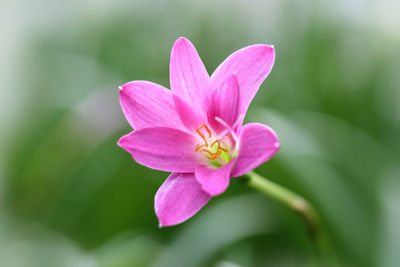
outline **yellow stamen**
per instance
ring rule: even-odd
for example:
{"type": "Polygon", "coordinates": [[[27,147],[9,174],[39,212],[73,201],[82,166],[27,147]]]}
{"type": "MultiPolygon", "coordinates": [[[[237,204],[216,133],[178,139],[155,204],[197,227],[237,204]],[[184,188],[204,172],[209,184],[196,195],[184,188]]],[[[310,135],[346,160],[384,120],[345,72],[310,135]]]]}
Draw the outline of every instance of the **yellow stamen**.
{"type": "MultiPolygon", "coordinates": [[[[212,135],[211,131],[207,125],[204,124],[202,125],[196,129],[196,131],[204,142],[203,144],[197,144],[195,151],[204,152],[206,153],[205,156],[207,159],[212,160],[216,159],[221,156],[222,151],[227,153],[229,150],[226,148],[222,147],[221,142],[222,141],[218,140],[213,141],[210,145],[208,140],[212,137],[212,135]],[[207,133],[204,133],[200,130],[204,128],[206,132],[207,133]],[[215,150],[215,152],[210,151],[210,149],[215,150]],[[208,138],[207,139],[205,134],[208,134],[208,138]]],[[[231,137],[229,133],[225,136],[230,137],[231,137]]]]}
{"type": "Polygon", "coordinates": [[[208,144],[207,140],[203,134],[200,130],[203,128],[205,128],[208,133],[209,137],[207,138],[211,138],[211,132],[209,128],[207,127],[208,126],[204,124],[202,125],[196,129],[196,131],[200,136],[203,139],[204,143],[203,145],[197,145],[196,149],[194,150],[197,151],[202,147],[208,147],[208,144]]]}

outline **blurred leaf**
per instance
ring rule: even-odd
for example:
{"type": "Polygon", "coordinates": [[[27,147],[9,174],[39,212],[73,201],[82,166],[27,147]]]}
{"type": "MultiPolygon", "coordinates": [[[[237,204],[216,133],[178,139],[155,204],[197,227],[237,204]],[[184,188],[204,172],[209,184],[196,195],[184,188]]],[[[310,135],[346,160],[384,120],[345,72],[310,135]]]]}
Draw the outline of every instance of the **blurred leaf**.
{"type": "Polygon", "coordinates": [[[167,250],[159,257],[155,266],[169,267],[167,266],[202,266],[214,257],[222,249],[228,245],[250,236],[269,233],[273,228],[275,223],[263,195],[244,195],[228,199],[208,209],[205,209],[193,220],[182,226],[184,228],[172,242],[167,250]]]}
{"type": "Polygon", "coordinates": [[[382,185],[380,189],[382,216],[380,222],[380,228],[381,234],[379,242],[378,259],[377,266],[386,267],[393,267],[398,266],[400,259],[400,233],[399,229],[400,221],[400,210],[399,206],[400,200],[400,170],[397,166],[387,170],[387,173],[384,174],[382,185]]]}
{"type": "Polygon", "coordinates": [[[2,214],[0,224],[0,254],[2,266],[13,267],[72,267],[96,267],[95,259],[83,251],[75,244],[61,235],[48,232],[39,225],[23,225],[15,221],[8,218],[2,214]]]}
{"type": "Polygon", "coordinates": [[[155,241],[151,238],[147,236],[134,236],[125,234],[109,242],[104,246],[96,250],[93,254],[97,257],[98,267],[137,267],[150,266],[155,259],[155,257],[159,252],[161,248],[160,244],[155,241]]]}
{"type": "Polygon", "coordinates": [[[287,169],[292,170],[290,176],[275,177],[280,183],[292,188],[304,195],[313,202],[323,216],[323,221],[326,225],[331,239],[335,241],[337,250],[349,261],[366,266],[375,260],[373,252],[375,243],[369,241],[377,237],[376,221],[372,207],[374,198],[372,194],[373,185],[367,183],[375,178],[377,173],[388,164],[389,156],[384,149],[366,134],[355,127],[334,118],[314,113],[295,113],[292,118],[258,108],[255,112],[251,113],[250,118],[271,125],[281,138],[281,144],[282,148],[277,157],[283,162],[287,169]],[[369,164],[366,170],[360,166],[366,162],[369,164]],[[369,256],[369,261],[364,251],[370,251],[369,256]],[[372,151],[367,152],[362,147],[372,151]]]}

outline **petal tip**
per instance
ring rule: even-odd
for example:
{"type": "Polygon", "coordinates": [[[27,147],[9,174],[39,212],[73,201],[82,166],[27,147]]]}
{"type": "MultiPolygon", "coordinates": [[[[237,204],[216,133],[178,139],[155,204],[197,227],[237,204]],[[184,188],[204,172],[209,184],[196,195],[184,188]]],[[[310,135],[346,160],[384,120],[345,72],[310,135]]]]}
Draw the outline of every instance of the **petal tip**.
{"type": "Polygon", "coordinates": [[[121,138],[117,141],[117,145],[120,147],[122,147],[122,140],[121,142],[122,138],[121,138]]]}
{"type": "Polygon", "coordinates": [[[174,46],[178,45],[182,43],[192,43],[185,37],[182,36],[180,37],[175,41],[174,46]]]}
{"type": "Polygon", "coordinates": [[[262,44],[256,44],[258,45],[253,45],[255,46],[263,53],[268,54],[272,54],[273,58],[275,55],[275,47],[274,45],[262,44]]]}
{"type": "Polygon", "coordinates": [[[273,61],[275,58],[275,46],[273,45],[265,45],[265,53],[270,55],[272,58],[273,61]]]}
{"type": "Polygon", "coordinates": [[[124,86],[120,86],[118,87],[119,89],[119,95],[121,96],[126,94],[126,89],[125,91],[124,86]]]}
{"type": "Polygon", "coordinates": [[[168,222],[168,219],[166,220],[159,218],[158,217],[159,222],[158,226],[160,229],[163,228],[177,225],[182,223],[183,221],[172,222],[168,222]]]}
{"type": "Polygon", "coordinates": [[[236,82],[238,77],[237,71],[234,71],[227,77],[231,80],[235,80],[236,82]]]}
{"type": "Polygon", "coordinates": [[[127,140],[126,139],[128,135],[131,135],[129,134],[123,136],[117,141],[117,145],[122,148],[125,149],[126,149],[126,146],[125,145],[127,140]]]}
{"type": "Polygon", "coordinates": [[[279,142],[276,142],[274,145],[277,150],[279,150],[281,147],[279,142]]]}
{"type": "Polygon", "coordinates": [[[166,223],[165,223],[164,219],[160,218],[159,213],[158,215],[158,210],[155,208],[156,215],[158,220],[158,227],[160,228],[164,228],[164,227],[169,225],[166,223]]]}
{"type": "Polygon", "coordinates": [[[121,96],[123,94],[126,95],[128,93],[130,85],[131,87],[133,82],[132,81],[127,83],[126,83],[118,87],[119,88],[119,92],[121,96]]]}

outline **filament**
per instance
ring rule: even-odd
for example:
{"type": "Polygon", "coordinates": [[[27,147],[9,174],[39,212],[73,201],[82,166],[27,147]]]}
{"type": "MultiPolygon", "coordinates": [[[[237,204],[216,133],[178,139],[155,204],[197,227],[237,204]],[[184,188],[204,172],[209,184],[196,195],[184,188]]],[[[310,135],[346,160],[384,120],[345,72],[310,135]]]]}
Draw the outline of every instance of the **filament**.
{"type": "Polygon", "coordinates": [[[195,149],[195,151],[204,152],[206,153],[205,156],[207,159],[212,160],[216,159],[221,156],[222,151],[224,152],[228,152],[227,148],[222,147],[221,142],[222,141],[218,140],[213,141],[209,146],[209,141],[208,143],[207,139],[203,132],[200,130],[204,128],[208,135],[208,139],[209,139],[213,136],[212,135],[211,131],[207,125],[204,124],[202,125],[196,129],[196,131],[199,135],[203,141],[204,143],[200,145],[198,143],[195,149]],[[210,148],[216,149],[215,152],[210,151],[210,148]],[[213,147],[216,145],[216,148],[213,147]]]}

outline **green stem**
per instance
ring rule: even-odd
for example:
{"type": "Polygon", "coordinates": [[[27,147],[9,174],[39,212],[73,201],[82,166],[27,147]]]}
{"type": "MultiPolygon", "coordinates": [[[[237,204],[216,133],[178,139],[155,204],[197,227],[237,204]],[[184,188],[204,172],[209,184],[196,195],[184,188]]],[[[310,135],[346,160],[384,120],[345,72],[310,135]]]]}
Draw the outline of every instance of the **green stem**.
{"type": "Polygon", "coordinates": [[[318,215],[316,211],[310,203],[305,199],[301,196],[278,184],[261,176],[254,172],[250,172],[245,175],[249,178],[247,182],[249,186],[273,198],[286,205],[296,212],[301,215],[306,224],[311,235],[314,241],[320,242],[321,238],[321,233],[320,220],[318,215]]]}
{"type": "Polygon", "coordinates": [[[254,172],[250,172],[246,174],[247,178],[247,182],[249,186],[271,197],[288,206],[302,217],[309,231],[311,238],[320,254],[324,258],[320,258],[320,266],[341,266],[340,262],[327,237],[324,233],[321,224],[319,215],[314,208],[305,198],[276,183],[261,176],[254,172]]]}

